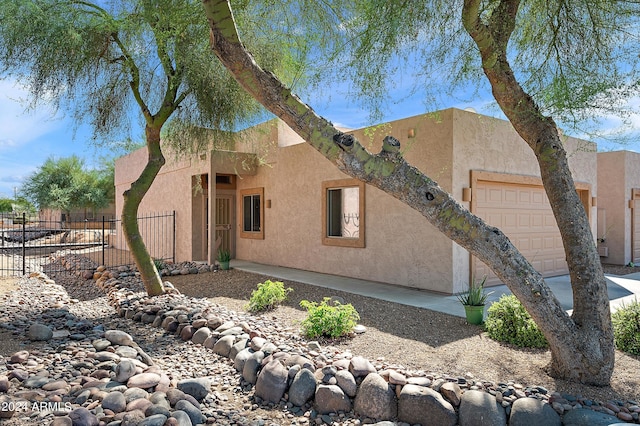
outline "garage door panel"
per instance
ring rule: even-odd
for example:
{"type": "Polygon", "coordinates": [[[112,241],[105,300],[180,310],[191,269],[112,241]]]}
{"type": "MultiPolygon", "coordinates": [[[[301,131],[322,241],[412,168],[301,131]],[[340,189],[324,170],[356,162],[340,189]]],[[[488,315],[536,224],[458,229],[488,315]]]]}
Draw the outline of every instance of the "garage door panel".
{"type": "MultiPolygon", "coordinates": [[[[484,219],[488,224],[499,227],[525,257],[544,276],[552,276],[568,273],[562,241],[557,225],[543,188],[536,186],[519,185],[499,182],[487,182],[479,181],[477,187],[474,191],[475,207],[475,214],[484,219]]],[[[493,285],[500,284],[500,280],[479,260],[474,259],[473,272],[475,277],[487,276],[487,285],[493,285]]]]}

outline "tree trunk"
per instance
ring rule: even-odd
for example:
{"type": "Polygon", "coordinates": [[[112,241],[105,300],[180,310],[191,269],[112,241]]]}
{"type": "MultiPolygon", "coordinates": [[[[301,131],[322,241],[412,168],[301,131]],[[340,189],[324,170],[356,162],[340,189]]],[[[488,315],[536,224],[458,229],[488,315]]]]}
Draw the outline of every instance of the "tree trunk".
{"type": "Polygon", "coordinates": [[[148,161],[138,179],[132,183],[131,188],[124,192],[124,203],[121,217],[123,233],[139,272],[146,291],[149,296],[159,295],[163,293],[163,288],[161,278],[145,245],[139,230],[137,218],[139,205],[165,162],[160,146],[160,128],[147,125],[145,129],[148,154],[148,161]]]}
{"type": "Polygon", "coordinates": [[[613,370],[615,355],[609,303],[605,279],[588,218],[575,187],[564,148],[554,121],[542,114],[534,100],[525,92],[516,79],[507,58],[507,45],[514,29],[520,2],[516,0],[502,0],[487,20],[481,21],[480,0],[465,0],[462,17],[465,28],[476,44],[480,52],[483,70],[492,87],[493,96],[515,129],[535,153],[540,168],[542,181],[560,231],[571,278],[573,296],[572,333],[568,335],[547,328],[543,319],[527,306],[528,310],[549,341],[553,360],[550,373],[554,376],[571,378],[603,385],[608,384],[613,370]]]}
{"type": "Polygon", "coordinates": [[[269,110],[285,122],[304,139],[346,174],[377,187],[418,211],[443,233],[487,264],[525,306],[550,342],[552,357],[550,373],[556,377],[597,385],[608,385],[613,367],[613,342],[604,280],[593,240],[589,240],[590,227],[580,203],[555,129],[547,119],[533,120],[536,124],[547,123],[543,128],[547,143],[544,149],[535,150],[537,156],[551,159],[541,167],[545,186],[560,185],[547,190],[556,215],[562,213],[559,222],[571,271],[576,311],[572,320],[563,309],[540,275],[499,229],[490,226],[464,208],[449,194],[423,173],[406,163],[397,150],[397,141],[387,140],[379,154],[371,154],[352,136],[343,134],[296,97],[273,74],[263,71],[244,48],[238,36],[228,0],[204,0],[205,11],[211,27],[211,42],[214,52],[241,85],[269,110]],[[549,146],[555,146],[553,155],[549,154],[549,146]],[[551,128],[555,131],[555,139],[551,138],[551,128]]]}

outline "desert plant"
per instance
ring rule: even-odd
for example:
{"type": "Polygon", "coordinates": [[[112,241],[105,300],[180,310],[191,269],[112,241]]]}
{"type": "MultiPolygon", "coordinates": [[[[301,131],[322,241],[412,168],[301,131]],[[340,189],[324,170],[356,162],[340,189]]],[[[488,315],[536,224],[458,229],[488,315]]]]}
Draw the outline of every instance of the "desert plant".
{"type": "Polygon", "coordinates": [[[629,304],[624,304],[616,311],[612,313],[612,323],[613,327],[615,344],[618,349],[624,352],[634,355],[640,355],[640,303],[636,300],[629,304]]]}
{"type": "Polygon", "coordinates": [[[529,314],[517,298],[512,295],[503,295],[498,301],[493,303],[488,309],[488,313],[485,325],[489,337],[495,340],[512,344],[520,347],[537,348],[547,347],[548,344],[544,336],[529,314]]]}
{"type": "Polygon", "coordinates": [[[331,298],[325,297],[321,303],[311,302],[307,300],[302,300],[299,305],[308,311],[307,318],[301,322],[302,331],[309,338],[325,337],[336,338],[348,335],[357,324],[357,322],[360,318],[358,313],[354,307],[350,304],[342,304],[334,300],[331,304],[331,298]]]}
{"type": "Polygon", "coordinates": [[[459,300],[462,305],[471,306],[484,306],[486,302],[488,296],[494,292],[485,292],[484,285],[486,281],[486,276],[484,276],[482,280],[478,282],[474,279],[472,283],[469,286],[469,290],[456,294],[457,299],[459,300]]]}
{"type": "Polygon", "coordinates": [[[157,271],[159,272],[165,268],[166,266],[165,262],[162,259],[154,258],[153,261],[157,271]]]}
{"type": "Polygon", "coordinates": [[[267,280],[263,283],[257,284],[257,289],[252,292],[247,309],[251,312],[257,312],[272,309],[278,304],[282,303],[293,289],[291,288],[285,288],[283,282],[267,280]]]}
{"type": "Polygon", "coordinates": [[[229,262],[231,258],[231,254],[229,250],[221,249],[218,252],[217,256],[217,260],[220,262],[229,262]]]}

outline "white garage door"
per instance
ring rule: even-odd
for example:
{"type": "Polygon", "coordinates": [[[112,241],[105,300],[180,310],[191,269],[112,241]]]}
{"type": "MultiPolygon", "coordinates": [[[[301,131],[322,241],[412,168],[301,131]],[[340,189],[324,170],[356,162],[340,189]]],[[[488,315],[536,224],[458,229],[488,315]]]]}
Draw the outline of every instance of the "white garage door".
{"type": "MultiPolygon", "coordinates": [[[[483,219],[489,224],[500,228],[527,259],[544,276],[554,276],[568,273],[561,237],[544,189],[540,186],[513,184],[497,182],[479,181],[473,194],[475,205],[475,214],[483,219]]],[[[472,263],[473,276],[477,279],[487,276],[487,285],[495,285],[501,283],[485,264],[474,257],[472,263]]]]}

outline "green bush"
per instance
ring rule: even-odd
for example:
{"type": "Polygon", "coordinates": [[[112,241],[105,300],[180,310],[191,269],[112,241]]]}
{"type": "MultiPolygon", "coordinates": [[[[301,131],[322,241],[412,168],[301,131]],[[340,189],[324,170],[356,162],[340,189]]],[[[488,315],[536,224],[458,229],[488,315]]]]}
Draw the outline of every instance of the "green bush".
{"type": "Polygon", "coordinates": [[[624,352],[634,355],[640,355],[640,303],[635,299],[631,304],[623,305],[615,312],[611,314],[613,327],[615,344],[618,349],[624,352]]]}
{"type": "Polygon", "coordinates": [[[300,302],[300,306],[307,310],[308,314],[306,319],[302,321],[301,325],[303,333],[310,338],[325,337],[336,338],[348,335],[357,324],[357,322],[360,318],[358,313],[354,307],[350,304],[342,304],[336,301],[330,304],[331,299],[326,296],[320,304],[303,300],[300,302]]]}
{"type": "Polygon", "coordinates": [[[284,282],[267,280],[263,283],[257,284],[257,289],[252,292],[249,303],[247,307],[250,312],[257,312],[272,309],[278,304],[282,303],[286,299],[289,292],[294,291],[290,288],[284,288],[284,282]]]}
{"type": "Polygon", "coordinates": [[[493,303],[488,309],[485,325],[489,337],[495,340],[512,344],[520,347],[537,348],[546,348],[548,344],[543,334],[517,298],[512,295],[503,295],[498,301],[493,303]]]}
{"type": "Polygon", "coordinates": [[[153,260],[155,268],[159,272],[165,268],[166,266],[165,262],[161,259],[154,258],[153,260]]]}

